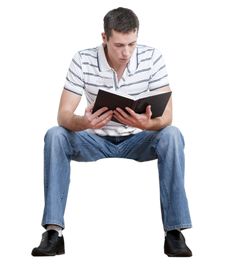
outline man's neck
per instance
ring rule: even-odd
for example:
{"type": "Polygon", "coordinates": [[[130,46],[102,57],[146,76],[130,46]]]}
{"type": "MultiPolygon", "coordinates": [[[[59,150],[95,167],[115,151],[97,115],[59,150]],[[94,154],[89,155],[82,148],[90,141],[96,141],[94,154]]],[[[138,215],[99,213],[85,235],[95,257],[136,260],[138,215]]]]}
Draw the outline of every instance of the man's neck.
{"type": "Polygon", "coordinates": [[[118,65],[114,64],[110,58],[109,57],[107,52],[107,48],[105,47],[104,46],[104,50],[107,61],[109,65],[117,74],[118,80],[121,78],[127,65],[128,64],[122,65],[118,65]]]}

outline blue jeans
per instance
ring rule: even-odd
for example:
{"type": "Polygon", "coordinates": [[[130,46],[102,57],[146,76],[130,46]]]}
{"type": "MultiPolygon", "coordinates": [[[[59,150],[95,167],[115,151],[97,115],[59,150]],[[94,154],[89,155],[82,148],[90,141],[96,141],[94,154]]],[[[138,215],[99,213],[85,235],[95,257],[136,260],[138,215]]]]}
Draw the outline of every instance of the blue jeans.
{"type": "Polygon", "coordinates": [[[184,141],[180,131],[176,127],[170,126],[158,131],[143,131],[137,134],[125,137],[104,137],[89,133],[85,131],[75,132],[70,131],[62,127],[54,127],[48,130],[45,136],[44,161],[44,185],[45,205],[42,224],[45,228],[47,224],[55,224],[64,228],[64,215],[66,204],[70,180],[70,160],[88,162],[111,157],[132,159],[140,162],[158,159],[160,193],[161,209],[163,225],[165,231],[176,229],[191,228],[191,223],[187,199],[184,187],[184,141]]]}

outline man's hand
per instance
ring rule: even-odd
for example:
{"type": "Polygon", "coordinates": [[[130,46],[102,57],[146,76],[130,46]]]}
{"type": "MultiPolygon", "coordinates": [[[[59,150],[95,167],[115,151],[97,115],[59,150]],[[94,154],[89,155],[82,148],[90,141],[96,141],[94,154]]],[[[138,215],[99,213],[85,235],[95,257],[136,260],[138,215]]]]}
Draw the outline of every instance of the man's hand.
{"type": "Polygon", "coordinates": [[[97,129],[101,128],[107,124],[111,119],[113,115],[113,111],[111,110],[109,110],[109,112],[107,107],[104,107],[100,109],[93,113],[92,112],[92,111],[94,104],[90,104],[85,110],[85,112],[83,118],[84,127],[87,129],[97,129]]]}
{"type": "Polygon", "coordinates": [[[151,122],[152,110],[151,112],[151,107],[150,105],[146,107],[146,112],[142,114],[138,114],[136,113],[131,109],[127,107],[125,108],[128,113],[127,113],[120,108],[118,108],[114,111],[113,115],[115,119],[124,124],[130,126],[144,130],[149,128],[151,122]]]}

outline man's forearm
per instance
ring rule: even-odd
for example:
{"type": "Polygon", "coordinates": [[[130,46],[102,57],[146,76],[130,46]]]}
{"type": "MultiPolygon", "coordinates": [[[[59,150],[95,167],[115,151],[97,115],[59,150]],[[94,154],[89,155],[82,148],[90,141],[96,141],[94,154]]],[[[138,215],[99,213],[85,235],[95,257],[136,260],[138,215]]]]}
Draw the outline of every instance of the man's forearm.
{"type": "Polygon", "coordinates": [[[172,99],[171,97],[164,112],[162,116],[161,117],[157,117],[149,120],[149,122],[147,126],[146,130],[159,130],[166,127],[167,126],[171,125],[172,121],[172,99]]]}
{"type": "Polygon", "coordinates": [[[166,119],[168,118],[164,117],[166,118],[162,117],[159,117],[151,119],[149,123],[146,128],[146,130],[150,130],[154,131],[159,130],[166,127],[167,126],[171,125],[172,121],[172,119],[170,118],[166,119]]]}
{"type": "Polygon", "coordinates": [[[84,121],[83,116],[81,116],[69,113],[70,112],[68,112],[60,115],[58,115],[58,122],[59,126],[61,126],[69,130],[74,131],[81,131],[86,129],[86,127],[84,121]]]}

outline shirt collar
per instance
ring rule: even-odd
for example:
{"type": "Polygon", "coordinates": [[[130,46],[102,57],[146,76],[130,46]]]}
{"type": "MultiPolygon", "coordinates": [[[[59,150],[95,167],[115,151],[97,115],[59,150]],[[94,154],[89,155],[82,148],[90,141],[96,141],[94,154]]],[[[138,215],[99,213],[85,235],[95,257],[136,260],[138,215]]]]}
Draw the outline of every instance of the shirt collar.
{"type": "MultiPolygon", "coordinates": [[[[106,57],[104,49],[104,45],[102,43],[98,48],[98,67],[101,72],[107,71],[111,70],[111,68],[108,63],[106,57]]],[[[130,75],[134,74],[138,66],[138,60],[137,47],[136,47],[127,66],[127,70],[130,75]]]]}

